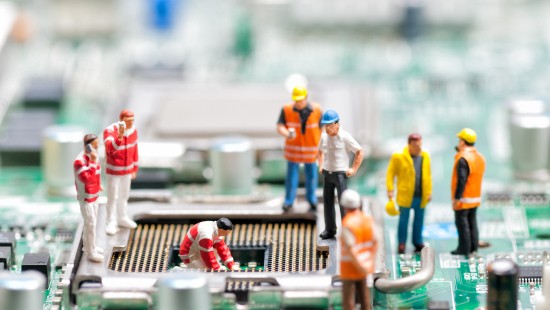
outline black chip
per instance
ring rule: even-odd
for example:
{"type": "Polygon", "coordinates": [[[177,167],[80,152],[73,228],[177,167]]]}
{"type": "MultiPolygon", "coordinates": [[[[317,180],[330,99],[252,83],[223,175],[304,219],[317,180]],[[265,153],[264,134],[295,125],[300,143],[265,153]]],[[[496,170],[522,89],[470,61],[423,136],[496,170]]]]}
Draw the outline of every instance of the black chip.
{"type": "Polygon", "coordinates": [[[9,269],[9,268],[11,265],[11,248],[6,246],[0,246],[0,263],[2,263],[3,264],[2,269],[9,269]]]}
{"type": "Polygon", "coordinates": [[[25,253],[21,267],[21,271],[31,270],[35,270],[41,272],[46,278],[46,289],[49,282],[49,276],[51,268],[51,264],[50,257],[49,253],[25,253]]]}

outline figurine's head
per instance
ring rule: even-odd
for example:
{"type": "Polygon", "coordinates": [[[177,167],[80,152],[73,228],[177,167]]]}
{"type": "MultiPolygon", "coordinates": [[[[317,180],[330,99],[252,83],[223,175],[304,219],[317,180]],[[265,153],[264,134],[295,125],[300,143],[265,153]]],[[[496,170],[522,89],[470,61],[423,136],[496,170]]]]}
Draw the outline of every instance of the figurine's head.
{"type": "Polygon", "coordinates": [[[93,134],[86,134],[83,139],[84,147],[87,153],[89,153],[92,151],[88,152],[90,149],[90,147],[94,149],[95,150],[97,150],[99,142],[97,135],[93,134]]]}
{"type": "Polygon", "coordinates": [[[419,134],[415,133],[408,135],[408,142],[409,152],[411,156],[418,156],[421,154],[422,150],[422,136],[419,134]]]}
{"type": "Polygon", "coordinates": [[[462,151],[465,147],[470,146],[474,146],[475,143],[477,139],[477,135],[475,131],[469,128],[464,128],[456,135],[459,139],[457,147],[458,151],[462,151]]]}
{"type": "Polygon", "coordinates": [[[328,135],[330,136],[334,136],[338,134],[339,130],[339,116],[337,112],[333,110],[327,110],[323,115],[321,122],[321,125],[325,126],[325,130],[328,135]]]}
{"type": "Polygon", "coordinates": [[[229,219],[225,218],[219,218],[216,223],[218,228],[218,235],[221,236],[226,236],[231,232],[233,228],[233,224],[232,223],[229,219]]]}
{"type": "Polygon", "coordinates": [[[124,121],[127,129],[132,128],[134,123],[134,113],[131,111],[127,109],[125,109],[120,112],[119,120],[122,121],[124,121]]]}
{"type": "Polygon", "coordinates": [[[341,204],[345,211],[347,212],[355,210],[360,209],[362,205],[361,197],[357,191],[351,189],[347,189],[342,193],[341,198],[341,204]]]}
{"type": "Polygon", "coordinates": [[[302,86],[298,86],[293,89],[292,95],[292,99],[294,102],[294,106],[297,110],[301,110],[305,108],[307,105],[307,91],[306,87],[302,86]]]}

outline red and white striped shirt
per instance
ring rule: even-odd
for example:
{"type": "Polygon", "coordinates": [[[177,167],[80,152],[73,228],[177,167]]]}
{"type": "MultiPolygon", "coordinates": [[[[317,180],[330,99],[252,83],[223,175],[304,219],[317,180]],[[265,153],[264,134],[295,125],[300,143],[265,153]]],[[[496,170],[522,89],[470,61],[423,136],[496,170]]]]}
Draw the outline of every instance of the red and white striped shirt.
{"type": "Polygon", "coordinates": [[[118,122],[109,126],[104,130],[103,135],[106,153],[106,173],[114,175],[124,175],[133,173],[138,171],[138,155],[137,130],[133,127],[126,130],[121,140],[118,137],[118,133],[119,127],[118,122]]]}
{"type": "Polygon", "coordinates": [[[91,161],[88,155],[83,152],[81,152],[75,160],[73,164],[76,188],[77,190],[77,199],[80,201],[95,202],[99,196],[101,184],[100,178],[101,170],[99,162],[95,163],[91,161]]]}
{"type": "Polygon", "coordinates": [[[232,269],[234,262],[233,258],[229,249],[225,243],[222,237],[218,236],[218,229],[216,221],[204,221],[194,225],[190,228],[180,246],[179,254],[185,264],[189,264],[192,259],[202,259],[207,268],[216,270],[220,269],[220,265],[217,260],[214,250],[215,249],[223,263],[227,268],[232,269]]]}

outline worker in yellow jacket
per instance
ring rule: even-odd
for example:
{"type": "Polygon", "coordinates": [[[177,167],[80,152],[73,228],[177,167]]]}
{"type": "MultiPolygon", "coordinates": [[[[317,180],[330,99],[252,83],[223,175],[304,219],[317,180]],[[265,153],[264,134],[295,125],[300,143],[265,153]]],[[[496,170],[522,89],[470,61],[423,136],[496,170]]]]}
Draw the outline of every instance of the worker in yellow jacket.
{"type": "Polygon", "coordinates": [[[397,204],[399,205],[400,213],[398,228],[398,254],[404,254],[408,228],[410,209],[414,209],[413,233],[412,240],[416,252],[420,252],[424,245],[422,237],[422,233],[424,218],[424,210],[432,195],[432,185],[430,156],[428,152],[422,149],[422,139],[421,135],[415,133],[408,136],[408,144],[403,150],[393,153],[388,166],[386,178],[387,190],[387,195],[390,200],[394,198],[394,182],[397,178],[397,204]]]}

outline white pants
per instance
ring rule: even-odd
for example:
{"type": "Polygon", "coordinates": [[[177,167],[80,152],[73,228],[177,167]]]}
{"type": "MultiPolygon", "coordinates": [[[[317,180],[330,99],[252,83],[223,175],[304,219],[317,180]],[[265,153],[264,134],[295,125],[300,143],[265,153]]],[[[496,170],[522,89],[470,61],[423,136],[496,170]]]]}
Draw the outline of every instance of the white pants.
{"type": "Polygon", "coordinates": [[[116,222],[118,216],[118,220],[122,218],[127,217],[127,208],[130,190],[131,180],[131,174],[122,175],[118,175],[106,174],[107,192],[107,223],[112,221],[116,222]]]}
{"type": "Polygon", "coordinates": [[[84,201],[79,201],[80,206],[80,210],[84,221],[84,226],[82,238],[83,242],[83,248],[89,253],[93,253],[96,249],[96,228],[98,209],[98,205],[97,201],[91,203],[84,201]]]}

